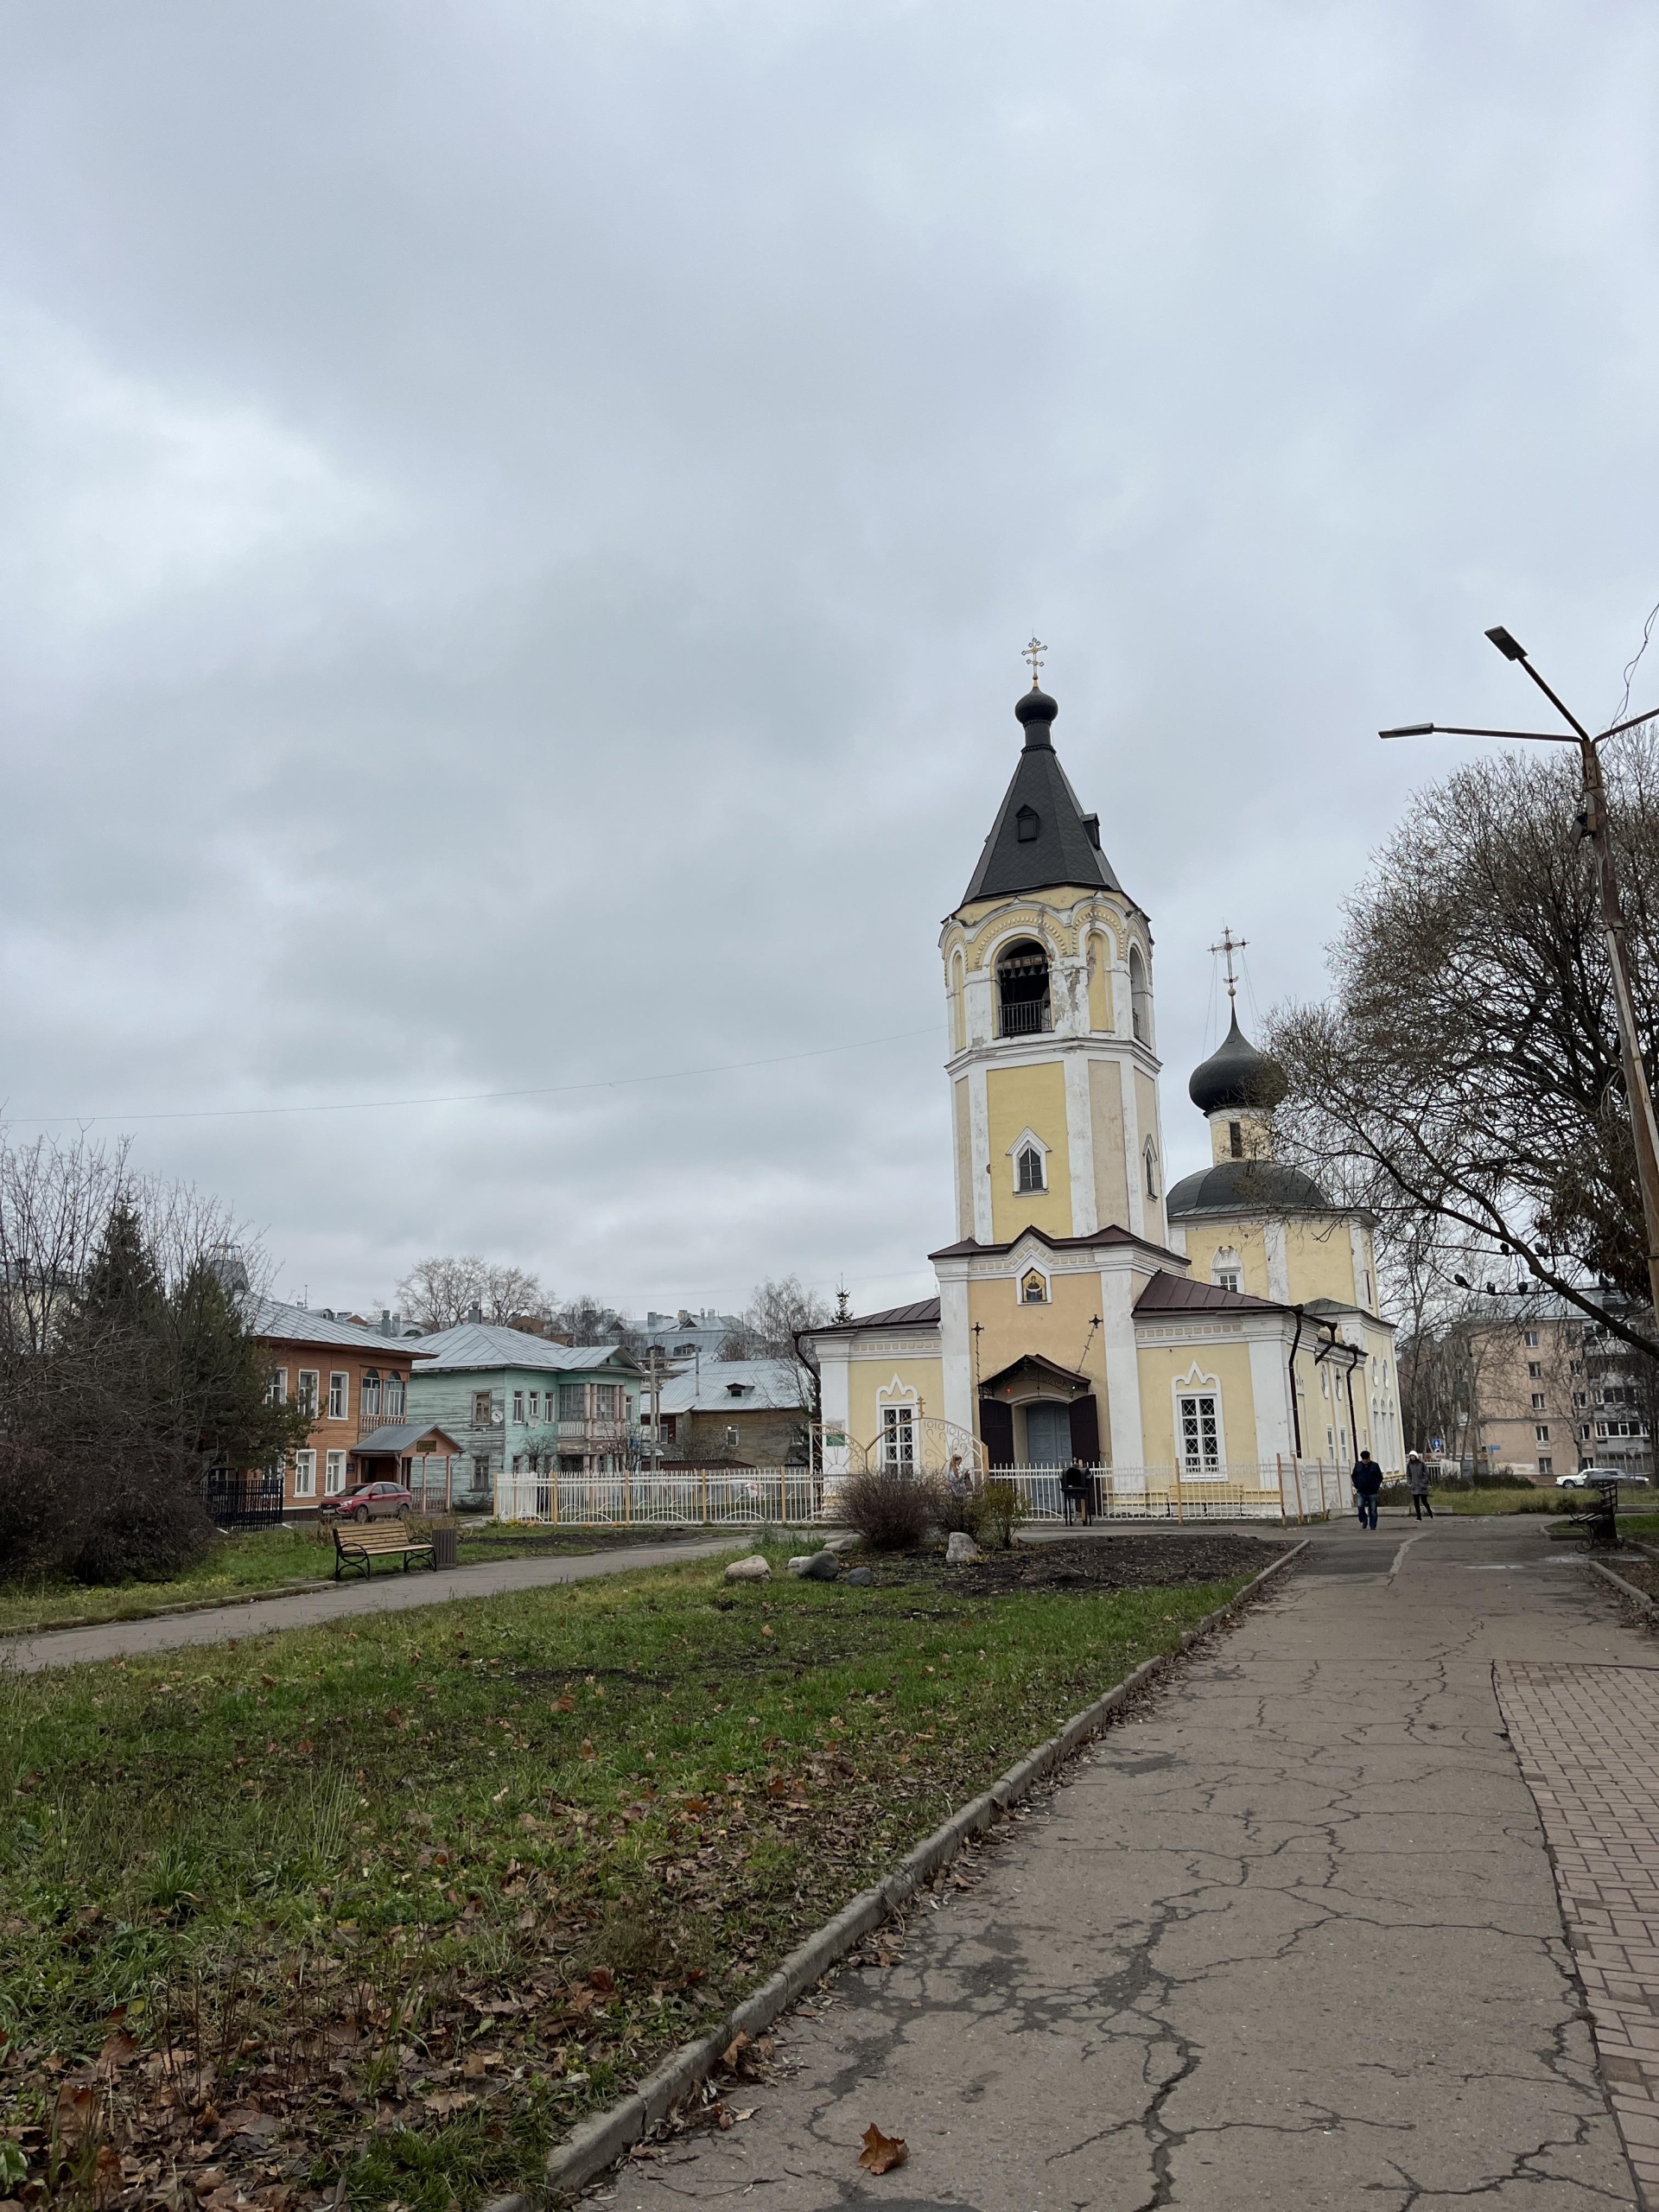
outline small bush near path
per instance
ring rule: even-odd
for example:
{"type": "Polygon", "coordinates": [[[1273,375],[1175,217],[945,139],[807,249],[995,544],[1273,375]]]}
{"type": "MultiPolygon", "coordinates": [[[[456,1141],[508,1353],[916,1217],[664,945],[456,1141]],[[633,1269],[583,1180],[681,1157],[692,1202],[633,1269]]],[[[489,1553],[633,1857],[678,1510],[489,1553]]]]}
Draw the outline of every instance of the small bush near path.
{"type": "Polygon", "coordinates": [[[763,1979],[785,1951],[1063,1719],[1215,1606],[1246,1577],[1100,1595],[1021,1591],[982,1599],[929,1584],[853,1589],[791,1580],[728,1592],[713,1562],[631,1575],[48,1675],[0,1676],[0,2119],[28,2157],[29,2200],[100,2208],[251,2202],[276,2212],[333,2203],[447,2212],[535,2181],[546,2146],[763,1979]]]}
{"type": "Polygon", "coordinates": [[[882,1467],[858,1471],[844,1478],[836,1500],[841,1517],[875,1551],[901,1551],[917,1547],[942,1514],[940,1486],[931,1481],[882,1467]]]}

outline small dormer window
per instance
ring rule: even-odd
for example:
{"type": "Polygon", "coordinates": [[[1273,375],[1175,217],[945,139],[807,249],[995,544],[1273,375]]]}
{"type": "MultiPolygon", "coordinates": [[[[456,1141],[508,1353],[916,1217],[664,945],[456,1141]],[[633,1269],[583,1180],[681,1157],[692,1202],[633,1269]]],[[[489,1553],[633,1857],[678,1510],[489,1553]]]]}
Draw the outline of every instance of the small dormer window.
{"type": "Polygon", "coordinates": [[[1039,836],[1040,827],[1040,818],[1037,811],[1028,805],[1023,805],[1016,811],[1016,840],[1021,843],[1035,842],[1039,836]]]}
{"type": "Polygon", "coordinates": [[[1028,1144],[1021,1148],[1017,1160],[1017,1189],[1021,1193],[1043,1192],[1046,1188],[1042,1154],[1034,1146],[1028,1144]]]}

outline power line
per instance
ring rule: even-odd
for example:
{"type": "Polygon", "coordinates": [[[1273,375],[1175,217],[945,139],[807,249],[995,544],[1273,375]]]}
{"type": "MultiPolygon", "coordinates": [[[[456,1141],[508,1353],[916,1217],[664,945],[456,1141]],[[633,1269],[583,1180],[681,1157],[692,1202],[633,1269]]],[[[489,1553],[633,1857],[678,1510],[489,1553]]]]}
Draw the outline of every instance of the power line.
{"type": "Polygon", "coordinates": [[[486,1092],[363,1101],[235,1108],[166,1109],[120,1112],[0,1116],[13,1127],[70,1122],[86,1128],[101,1122],[139,1122],[200,1118],[233,1118],[385,1110],[460,1103],[490,1103],[613,1089],[785,1065],[938,1033],[939,1025],[931,1022],[925,1028],[748,1061],[557,1084],[486,1092]]]}

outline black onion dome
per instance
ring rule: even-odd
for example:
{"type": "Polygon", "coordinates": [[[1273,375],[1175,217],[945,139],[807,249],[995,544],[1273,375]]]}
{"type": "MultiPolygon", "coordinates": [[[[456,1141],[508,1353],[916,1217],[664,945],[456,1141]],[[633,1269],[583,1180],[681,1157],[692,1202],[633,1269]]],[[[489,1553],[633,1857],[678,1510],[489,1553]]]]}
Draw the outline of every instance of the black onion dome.
{"type": "Polygon", "coordinates": [[[1058,714],[1058,702],[1033,683],[1032,689],[1020,698],[1015,708],[1016,719],[1026,728],[1026,745],[1030,748],[1052,745],[1051,726],[1058,714]]]}
{"type": "Polygon", "coordinates": [[[1165,1209],[1170,1221],[1206,1214],[1272,1215],[1287,1213],[1326,1213],[1336,1211],[1322,1189],[1302,1171],[1281,1163],[1247,1159],[1226,1160],[1179,1179],[1167,1192],[1165,1209]]]}
{"type": "Polygon", "coordinates": [[[1287,1082],[1277,1064],[1256,1050],[1240,1032],[1235,1010],[1228,1035],[1219,1048],[1192,1074],[1188,1092],[1194,1104],[1206,1115],[1225,1109],[1267,1110],[1281,1103],[1287,1092],[1287,1082]]]}

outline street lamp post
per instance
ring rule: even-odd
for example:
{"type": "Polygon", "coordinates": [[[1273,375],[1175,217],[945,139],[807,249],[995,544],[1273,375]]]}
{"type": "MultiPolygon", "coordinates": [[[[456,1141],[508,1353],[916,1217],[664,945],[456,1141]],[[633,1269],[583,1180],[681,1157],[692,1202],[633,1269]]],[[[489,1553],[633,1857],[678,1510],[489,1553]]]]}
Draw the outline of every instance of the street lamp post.
{"type": "Polygon", "coordinates": [[[1659,1319],[1659,1126],[1638,1044],[1616,870],[1611,846],[1599,747],[1607,740],[1656,718],[1653,712],[1632,717],[1592,735],[1530,663],[1525,650],[1501,625],[1485,632],[1489,639],[1507,659],[1517,663],[1569,725],[1573,734],[1479,728],[1425,723],[1379,732],[1383,740],[1443,734],[1578,745],[1585,788],[1580,824],[1594,855],[1602,925],[1612,977],[1623,1069],[1629,1098],[1644,1221],[1648,1272],[1655,1315],[1659,1319]]]}

